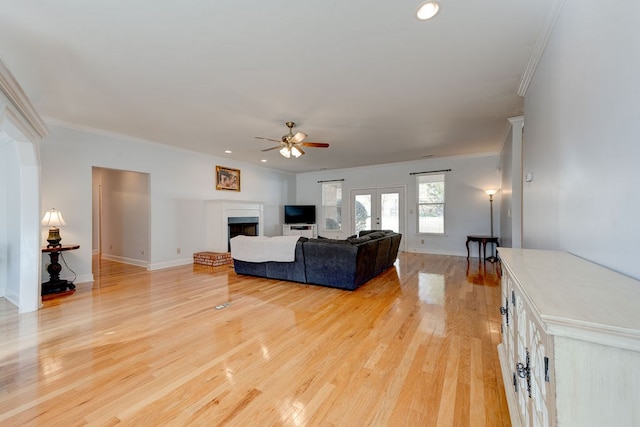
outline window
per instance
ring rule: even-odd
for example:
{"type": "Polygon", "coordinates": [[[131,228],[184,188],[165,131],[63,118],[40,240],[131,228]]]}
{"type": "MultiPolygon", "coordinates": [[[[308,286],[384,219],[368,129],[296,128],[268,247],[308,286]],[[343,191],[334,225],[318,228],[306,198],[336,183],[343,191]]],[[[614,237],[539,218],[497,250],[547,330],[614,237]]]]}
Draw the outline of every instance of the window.
{"type": "Polygon", "coordinates": [[[335,231],[341,230],[341,214],[342,192],[342,182],[326,182],[322,184],[322,214],[321,221],[324,230],[335,231]]]}
{"type": "Polygon", "coordinates": [[[444,234],[445,189],[445,174],[431,174],[429,175],[421,175],[417,176],[418,208],[418,233],[444,234]]]}

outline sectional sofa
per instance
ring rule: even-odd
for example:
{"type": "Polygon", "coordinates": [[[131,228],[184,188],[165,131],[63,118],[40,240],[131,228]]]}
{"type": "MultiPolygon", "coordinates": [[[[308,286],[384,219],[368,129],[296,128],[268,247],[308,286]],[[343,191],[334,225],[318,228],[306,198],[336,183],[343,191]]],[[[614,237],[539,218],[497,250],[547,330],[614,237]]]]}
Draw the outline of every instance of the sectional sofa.
{"type": "Polygon", "coordinates": [[[376,230],[360,231],[359,236],[353,236],[344,240],[318,238],[316,239],[298,238],[295,249],[295,260],[291,262],[249,262],[236,259],[233,260],[236,273],[326,286],[349,290],[355,290],[369,280],[393,265],[397,257],[402,235],[388,230],[380,231],[376,230]]]}

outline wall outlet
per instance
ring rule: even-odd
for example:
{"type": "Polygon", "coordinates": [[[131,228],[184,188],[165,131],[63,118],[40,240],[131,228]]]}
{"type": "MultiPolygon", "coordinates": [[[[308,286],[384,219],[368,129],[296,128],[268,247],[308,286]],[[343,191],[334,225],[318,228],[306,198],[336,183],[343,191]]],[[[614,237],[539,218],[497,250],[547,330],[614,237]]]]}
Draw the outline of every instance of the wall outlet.
{"type": "Polygon", "coordinates": [[[181,253],[181,248],[178,247],[176,250],[176,253],[179,254],[181,253]]]}

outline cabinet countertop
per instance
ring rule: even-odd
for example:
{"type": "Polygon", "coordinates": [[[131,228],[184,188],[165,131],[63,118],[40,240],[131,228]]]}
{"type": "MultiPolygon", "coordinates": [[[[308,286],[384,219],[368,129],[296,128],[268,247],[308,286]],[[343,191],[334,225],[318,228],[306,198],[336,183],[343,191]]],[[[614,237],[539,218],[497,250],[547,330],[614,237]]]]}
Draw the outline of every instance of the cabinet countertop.
{"type": "Polygon", "coordinates": [[[522,288],[524,297],[537,311],[547,332],[557,336],[563,336],[640,351],[640,315],[637,308],[640,303],[640,282],[629,277],[565,252],[528,249],[499,248],[498,252],[505,267],[510,270],[520,283],[527,283],[522,288]]]}

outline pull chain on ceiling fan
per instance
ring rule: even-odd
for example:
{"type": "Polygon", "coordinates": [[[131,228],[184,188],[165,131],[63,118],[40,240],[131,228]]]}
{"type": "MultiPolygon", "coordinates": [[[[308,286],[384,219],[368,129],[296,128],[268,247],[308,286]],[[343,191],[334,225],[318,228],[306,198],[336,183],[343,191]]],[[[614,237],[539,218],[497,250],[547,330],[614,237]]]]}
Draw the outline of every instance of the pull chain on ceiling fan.
{"type": "Polygon", "coordinates": [[[308,135],[299,131],[294,134],[292,129],[296,126],[294,122],[286,122],[285,124],[289,129],[289,133],[282,136],[281,140],[262,137],[254,137],[257,139],[261,139],[280,143],[279,145],[269,148],[260,150],[264,152],[279,149],[281,155],[287,158],[293,157],[297,158],[305,154],[304,150],[301,148],[302,146],[309,147],[316,147],[325,148],[329,147],[329,143],[309,142],[303,142],[308,135]]]}

